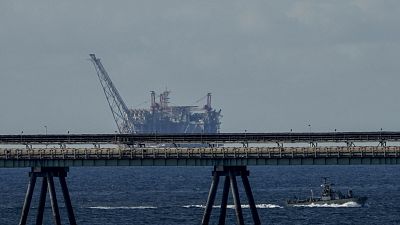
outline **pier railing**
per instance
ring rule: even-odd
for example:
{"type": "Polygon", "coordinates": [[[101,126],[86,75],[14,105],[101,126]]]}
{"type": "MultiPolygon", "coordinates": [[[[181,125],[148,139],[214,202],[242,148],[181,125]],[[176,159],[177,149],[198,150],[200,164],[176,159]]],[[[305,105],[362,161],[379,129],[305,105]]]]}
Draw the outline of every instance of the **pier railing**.
{"type": "Polygon", "coordinates": [[[379,131],[381,132],[309,132],[296,133],[294,132],[276,133],[240,133],[196,134],[159,134],[155,133],[151,134],[72,134],[24,135],[20,134],[12,135],[0,135],[0,144],[46,144],[50,143],[65,144],[115,144],[136,145],[146,143],[236,143],[269,143],[284,142],[288,143],[327,142],[400,142],[400,132],[379,131]]]}
{"type": "Polygon", "coordinates": [[[344,147],[337,146],[333,147],[231,147],[187,148],[48,148],[16,149],[12,148],[8,149],[0,149],[0,159],[5,160],[79,160],[100,160],[141,159],[171,159],[175,158],[184,159],[248,159],[273,158],[302,158],[345,157],[352,158],[375,157],[395,158],[400,156],[400,146],[378,146],[374,147],[368,146],[364,146],[344,147]]]}

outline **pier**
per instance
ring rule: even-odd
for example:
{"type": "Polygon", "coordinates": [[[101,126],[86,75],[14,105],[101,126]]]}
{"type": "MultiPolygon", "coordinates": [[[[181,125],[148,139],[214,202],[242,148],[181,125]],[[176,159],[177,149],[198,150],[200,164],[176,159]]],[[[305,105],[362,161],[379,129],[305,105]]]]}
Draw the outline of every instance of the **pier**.
{"type": "Polygon", "coordinates": [[[46,196],[49,191],[54,224],[61,225],[59,209],[54,184],[54,177],[59,179],[70,224],[76,224],[74,213],[68,190],[66,179],[69,167],[118,166],[210,166],[214,167],[210,190],[201,224],[208,224],[220,179],[224,177],[222,199],[219,220],[219,224],[225,223],[227,201],[229,190],[231,191],[235,206],[237,224],[244,224],[236,176],[242,180],[246,195],[250,208],[254,224],[261,224],[255,204],[250,184],[248,166],[313,165],[387,165],[400,164],[400,147],[397,143],[400,139],[400,132],[329,132],[327,133],[233,133],[211,134],[170,134],[166,135],[154,134],[122,134],[20,135],[0,135],[0,168],[14,168],[31,167],[30,178],[20,220],[20,225],[26,224],[27,219],[37,178],[42,178],[38,210],[36,216],[36,224],[42,224],[46,196]]]}
{"type": "Polygon", "coordinates": [[[218,133],[212,134],[202,133],[188,134],[190,133],[180,134],[161,134],[157,133],[141,134],[56,134],[24,135],[20,134],[14,135],[0,135],[0,144],[91,144],[114,144],[135,145],[160,143],[164,144],[201,143],[213,144],[220,143],[308,143],[312,142],[317,143],[331,142],[342,143],[346,143],[350,144],[354,142],[379,142],[379,143],[400,141],[400,132],[395,132],[381,131],[379,132],[320,132],[316,133],[306,132],[297,133],[293,132],[279,133],[218,133]]]}

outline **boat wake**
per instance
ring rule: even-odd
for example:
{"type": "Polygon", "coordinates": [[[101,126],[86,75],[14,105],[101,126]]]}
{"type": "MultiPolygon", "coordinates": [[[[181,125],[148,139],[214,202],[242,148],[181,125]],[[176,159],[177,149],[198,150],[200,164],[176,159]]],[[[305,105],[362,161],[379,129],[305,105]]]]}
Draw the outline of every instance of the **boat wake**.
{"type": "Polygon", "coordinates": [[[346,202],[348,203],[338,204],[317,204],[311,203],[313,204],[303,204],[293,205],[293,207],[314,207],[331,208],[354,208],[361,207],[363,206],[355,202],[346,202]]]}
{"type": "MultiPolygon", "coordinates": [[[[135,210],[152,209],[156,209],[159,207],[151,206],[92,206],[90,207],[86,207],[90,209],[105,210],[135,210]]],[[[258,204],[257,203],[256,208],[262,209],[277,208],[283,208],[283,207],[278,205],[272,204],[258,204]]],[[[205,206],[203,205],[186,205],[181,207],[186,208],[203,208],[204,210],[205,206]]],[[[227,205],[227,208],[232,209],[236,208],[235,207],[234,205],[227,205]]],[[[243,209],[244,208],[250,208],[250,206],[248,205],[241,205],[243,209]]],[[[220,208],[220,206],[213,206],[213,208],[220,208]]]]}
{"type": "MultiPolygon", "coordinates": [[[[256,208],[262,209],[279,208],[283,208],[283,207],[278,205],[272,204],[258,204],[257,203],[256,208]]],[[[203,209],[207,206],[203,205],[186,205],[181,207],[186,208],[203,208],[203,209]]],[[[235,207],[234,205],[227,205],[227,208],[232,209],[236,208],[235,207]]],[[[242,208],[250,208],[250,206],[246,204],[245,205],[241,205],[242,208]]],[[[222,208],[219,206],[213,206],[213,208],[222,208]]]]}

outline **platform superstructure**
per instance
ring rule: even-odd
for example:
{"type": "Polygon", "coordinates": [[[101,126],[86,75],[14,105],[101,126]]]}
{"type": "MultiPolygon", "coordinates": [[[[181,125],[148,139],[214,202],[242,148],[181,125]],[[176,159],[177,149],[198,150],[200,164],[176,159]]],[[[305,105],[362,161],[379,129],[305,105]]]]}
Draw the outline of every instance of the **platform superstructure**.
{"type": "Polygon", "coordinates": [[[157,96],[156,91],[151,91],[150,100],[151,103],[149,108],[141,109],[129,109],[124,102],[117,89],[114,85],[100,60],[94,54],[90,54],[91,59],[95,67],[97,74],[116,123],[120,133],[208,133],[218,133],[220,128],[221,110],[216,110],[212,108],[211,101],[211,92],[205,96],[207,103],[203,106],[172,106],[170,103],[170,91],[166,90],[157,96]]]}

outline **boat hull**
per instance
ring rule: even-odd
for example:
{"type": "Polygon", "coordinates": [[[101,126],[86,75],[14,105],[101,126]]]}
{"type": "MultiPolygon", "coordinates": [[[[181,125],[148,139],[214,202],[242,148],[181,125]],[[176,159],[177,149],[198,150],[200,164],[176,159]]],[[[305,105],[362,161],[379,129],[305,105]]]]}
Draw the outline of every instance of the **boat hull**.
{"type": "Polygon", "coordinates": [[[288,200],[287,203],[288,206],[310,205],[333,205],[333,204],[337,205],[341,205],[347,203],[353,202],[358,204],[362,206],[364,206],[367,200],[367,197],[356,197],[352,198],[337,199],[329,200],[314,199],[300,200],[288,200]]]}

